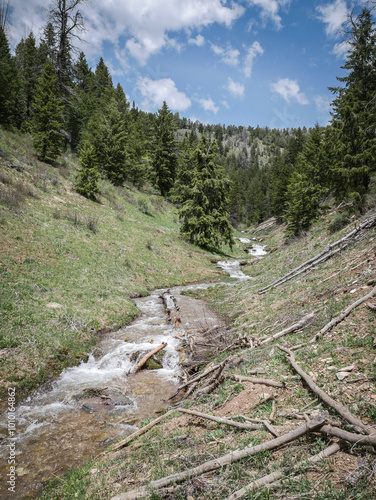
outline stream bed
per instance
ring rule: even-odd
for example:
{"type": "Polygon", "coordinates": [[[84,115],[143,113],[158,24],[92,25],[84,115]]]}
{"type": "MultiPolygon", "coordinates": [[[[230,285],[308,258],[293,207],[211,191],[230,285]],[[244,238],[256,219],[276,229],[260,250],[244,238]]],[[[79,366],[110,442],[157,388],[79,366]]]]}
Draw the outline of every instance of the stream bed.
{"type": "MultiPolygon", "coordinates": [[[[87,460],[97,455],[112,443],[134,432],[139,422],[162,411],[170,405],[169,398],[176,392],[180,371],[179,337],[186,331],[193,329],[204,329],[222,325],[222,320],[202,301],[180,293],[184,291],[210,287],[212,283],[170,288],[179,308],[179,322],[175,325],[171,324],[161,296],[167,289],[156,290],[146,297],[134,300],[141,314],[130,325],[104,336],[86,361],[77,366],[65,369],[56,380],[47,384],[16,405],[14,415],[15,428],[14,436],[8,436],[8,413],[0,417],[0,498],[4,500],[34,498],[40,494],[47,482],[62,475],[69,469],[80,466],[87,460]],[[131,371],[141,356],[163,343],[168,345],[161,352],[161,368],[152,370],[141,370],[132,375],[131,371]],[[14,461],[14,478],[9,477],[10,467],[8,461],[11,454],[14,461]],[[14,479],[15,492],[9,490],[8,479],[14,479]]],[[[217,264],[232,277],[241,280],[252,279],[240,270],[241,261],[222,261],[217,264]]]]}
{"type": "Polygon", "coordinates": [[[141,315],[128,326],[104,336],[86,362],[64,370],[57,380],[44,386],[16,406],[15,419],[15,436],[8,438],[7,413],[0,419],[0,471],[2,479],[0,486],[0,499],[31,498],[39,495],[47,482],[96,455],[113,442],[134,432],[139,421],[152,416],[169,406],[168,398],[176,392],[176,386],[179,381],[179,335],[189,329],[212,327],[222,322],[202,301],[179,294],[183,290],[203,288],[207,285],[194,285],[185,287],[175,287],[170,289],[180,307],[181,321],[177,327],[170,323],[161,296],[165,290],[156,290],[146,297],[134,299],[141,315]],[[130,373],[137,361],[146,353],[164,342],[168,345],[162,352],[161,368],[153,370],[141,370],[134,374],[130,373]],[[15,493],[7,489],[10,469],[8,461],[11,452],[15,460],[15,493]]]}

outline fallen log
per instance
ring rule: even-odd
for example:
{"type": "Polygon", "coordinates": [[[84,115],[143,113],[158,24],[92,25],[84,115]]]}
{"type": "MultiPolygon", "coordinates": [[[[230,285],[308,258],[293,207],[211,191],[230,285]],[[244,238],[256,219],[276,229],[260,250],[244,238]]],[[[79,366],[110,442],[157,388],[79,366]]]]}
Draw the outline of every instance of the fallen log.
{"type": "Polygon", "coordinates": [[[275,449],[304,435],[315,430],[323,425],[329,413],[325,412],[318,417],[302,425],[286,434],[265,442],[259,445],[247,447],[241,450],[237,450],[229,453],[217,459],[213,459],[193,468],[155,480],[150,482],[147,488],[134,490],[116,496],[111,500],[132,500],[138,498],[142,498],[142,495],[150,494],[150,490],[156,490],[170,485],[179,483],[210,471],[216,470],[230,464],[263,451],[275,449]]]}
{"type": "Polygon", "coordinates": [[[336,453],[340,450],[345,447],[345,443],[341,442],[339,443],[334,443],[316,455],[308,458],[306,462],[301,462],[295,465],[291,468],[283,468],[279,470],[273,472],[261,478],[251,482],[246,486],[235,492],[228,497],[227,500],[236,500],[243,497],[254,490],[259,488],[263,486],[269,486],[273,483],[281,478],[285,474],[289,472],[298,470],[302,467],[307,463],[316,463],[336,453]]]}
{"type": "Polygon", "coordinates": [[[141,359],[135,366],[131,372],[133,374],[137,373],[137,371],[139,371],[147,361],[149,358],[167,346],[167,343],[162,343],[161,345],[151,351],[141,358],[141,359]]]}
{"type": "Polygon", "coordinates": [[[334,318],[317,333],[309,342],[312,343],[316,342],[319,338],[323,336],[326,332],[335,326],[348,316],[353,309],[354,309],[374,296],[376,292],[376,287],[374,287],[373,290],[349,306],[338,316],[334,318]]]}
{"type": "Polygon", "coordinates": [[[279,382],[267,379],[258,378],[254,377],[250,377],[239,375],[234,374],[230,374],[225,376],[227,377],[225,378],[233,379],[231,380],[242,382],[250,382],[254,384],[266,385],[267,386],[282,388],[285,388],[286,386],[284,382],[279,382]]]}
{"type": "Polygon", "coordinates": [[[292,351],[285,347],[277,345],[278,348],[288,354],[288,359],[293,368],[300,376],[314,393],[328,406],[333,409],[348,422],[360,429],[366,434],[376,434],[376,429],[363,423],[360,419],[352,414],[347,407],[336,401],[332,398],[316,385],[312,378],[297,364],[294,353],[292,351]]]}
{"type": "Polygon", "coordinates": [[[159,417],[148,424],[137,431],[136,431],[123,440],[118,443],[113,447],[111,451],[115,451],[125,446],[134,439],[139,436],[145,433],[160,422],[168,417],[172,414],[174,410],[169,410],[169,411],[160,417],[159,417]]]}
{"type": "Polygon", "coordinates": [[[244,423],[234,421],[224,418],[212,415],[199,412],[194,410],[186,409],[179,408],[178,411],[205,419],[211,420],[221,424],[229,425],[230,426],[245,430],[259,430],[263,429],[263,426],[254,424],[244,423]]]}
{"type": "Polygon", "coordinates": [[[303,318],[298,322],[283,330],[265,339],[260,342],[260,345],[263,345],[288,334],[301,329],[308,325],[311,322],[315,315],[316,314],[312,313],[303,318]]]}

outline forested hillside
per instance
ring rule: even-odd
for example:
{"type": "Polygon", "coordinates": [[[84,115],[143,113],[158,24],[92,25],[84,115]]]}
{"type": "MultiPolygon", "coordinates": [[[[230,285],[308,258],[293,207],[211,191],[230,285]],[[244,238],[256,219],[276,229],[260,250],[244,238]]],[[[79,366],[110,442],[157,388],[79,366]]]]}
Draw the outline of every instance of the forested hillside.
{"type": "Polygon", "coordinates": [[[207,125],[173,114],[165,101],[156,114],[144,112],[131,102],[132,90],[114,84],[109,70],[102,57],[94,68],[90,68],[83,52],[77,54],[74,48],[76,38],[84,36],[84,22],[77,2],[53,2],[40,40],[32,31],[20,41],[12,55],[7,37],[7,13],[2,11],[0,33],[0,123],[2,127],[32,135],[34,147],[39,159],[53,163],[62,152],[71,151],[79,156],[80,168],[75,181],[75,188],[79,194],[94,199],[99,194],[99,178],[106,179],[118,187],[130,182],[138,188],[151,183],[165,197],[175,202],[180,209],[183,233],[193,242],[209,246],[231,241],[231,230],[223,221],[229,219],[234,226],[245,225],[274,216],[288,223],[288,234],[297,234],[308,227],[325,209],[325,202],[330,199],[346,205],[348,212],[361,212],[365,209],[372,175],[375,170],[376,53],[375,22],[372,9],[366,6],[358,14],[352,13],[347,23],[349,51],[345,66],[337,72],[345,71],[333,93],[331,124],[325,127],[276,129],[219,124],[207,125]],[[197,187],[196,173],[204,168],[208,177],[220,180],[211,185],[209,199],[223,192],[222,200],[215,212],[207,212],[204,206],[194,213],[187,208],[197,187]],[[209,146],[211,167],[204,161],[200,166],[199,155],[209,146]],[[207,234],[214,232],[218,235],[213,241],[207,234]],[[193,166],[196,170],[195,175],[190,175],[193,166]],[[201,136],[209,140],[202,144],[201,136]]]}

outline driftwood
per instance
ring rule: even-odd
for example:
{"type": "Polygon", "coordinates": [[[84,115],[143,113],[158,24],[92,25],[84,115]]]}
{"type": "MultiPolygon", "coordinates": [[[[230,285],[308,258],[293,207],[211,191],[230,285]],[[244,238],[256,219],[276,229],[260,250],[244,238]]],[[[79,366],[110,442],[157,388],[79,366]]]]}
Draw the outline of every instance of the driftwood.
{"type": "Polygon", "coordinates": [[[260,452],[277,448],[315,430],[324,424],[326,418],[329,413],[325,412],[315,419],[302,425],[290,432],[281,436],[265,442],[259,445],[247,447],[241,450],[236,450],[225,455],[217,459],[213,459],[193,468],[156,480],[150,482],[148,488],[144,488],[130,491],[116,496],[111,500],[131,500],[140,498],[144,495],[150,494],[150,490],[156,490],[173,484],[180,483],[186,480],[197,476],[223,467],[247,457],[255,455],[260,452]]]}
{"type": "Polygon", "coordinates": [[[148,424],[137,431],[136,431],[123,440],[116,444],[112,449],[112,451],[115,451],[125,446],[131,441],[137,437],[145,433],[154,426],[171,415],[173,412],[173,410],[171,410],[166,413],[160,417],[159,417],[148,424]]]}
{"type": "Polygon", "coordinates": [[[273,288],[279,286],[286,282],[303,273],[310,270],[325,261],[332,257],[349,246],[350,243],[355,240],[364,229],[368,229],[374,226],[376,222],[376,214],[363,221],[364,222],[357,227],[339,240],[329,245],[326,249],[316,256],[306,261],[296,268],[286,274],[269,285],[257,291],[260,295],[273,288]]]}
{"type": "Polygon", "coordinates": [[[142,357],[141,359],[135,366],[131,372],[133,374],[140,370],[150,357],[152,356],[167,346],[167,343],[162,343],[162,344],[142,357]]]}
{"type": "Polygon", "coordinates": [[[294,353],[290,350],[284,347],[277,345],[279,349],[287,353],[289,361],[294,369],[300,376],[314,393],[328,406],[333,409],[348,422],[360,429],[367,434],[376,434],[376,429],[363,423],[360,419],[352,414],[347,407],[336,401],[328,395],[320,388],[315,383],[311,377],[297,364],[294,353]]]}
{"type": "Polygon", "coordinates": [[[376,287],[374,287],[371,292],[359,299],[355,302],[349,306],[338,316],[334,318],[317,333],[309,342],[314,343],[329,330],[335,326],[348,316],[353,309],[354,309],[374,296],[376,292],[376,287]]]}
{"type": "Polygon", "coordinates": [[[205,419],[211,420],[221,424],[227,425],[241,429],[248,430],[259,430],[263,428],[261,425],[237,422],[235,421],[199,412],[194,410],[184,409],[179,408],[178,411],[205,419]]]}
{"type": "Polygon", "coordinates": [[[235,492],[226,499],[229,500],[236,500],[243,497],[253,490],[255,490],[263,486],[269,486],[273,483],[281,478],[288,472],[298,470],[302,467],[307,463],[316,463],[336,453],[341,449],[345,447],[345,443],[341,442],[339,443],[334,443],[316,455],[308,458],[306,462],[302,462],[293,466],[292,468],[283,468],[273,472],[263,477],[252,482],[246,486],[235,492]]]}
{"type": "Polygon", "coordinates": [[[231,380],[242,382],[250,382],[254,384],[258,384],[263,385],[274,387],[284,388],[287,386],[282,382],[277,382],[269,379],[265,379],[245,376],[233,374],[228,374],[230,375],[226,375],[226,378],[233,379],[231,380]]]}
{"type": "Polygon", "coordinates": [[[301,329],[305,327],[311,322],[315,315],[316,314],[312,313],[303,318],[298,322],[283,330],[265,339],[260,342],[260,345],[265,345],[263,344],[269,343],[276,339],[286,335],[290,333],[301,329]]]}

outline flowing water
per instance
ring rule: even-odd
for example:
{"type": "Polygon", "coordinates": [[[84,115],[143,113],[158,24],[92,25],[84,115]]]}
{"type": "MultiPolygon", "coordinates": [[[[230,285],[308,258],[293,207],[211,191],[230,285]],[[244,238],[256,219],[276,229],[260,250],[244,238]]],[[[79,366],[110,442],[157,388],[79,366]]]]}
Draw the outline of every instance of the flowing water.
{"type": "MultiPolygon", "coordinates": [[[[78,366],[65,369],[57,380],[44,386],[16,406],[14,436],[8,436],[8,412],[0,420],[0,499],[14,499],[33,498],[41,493],[44,485],[55,477],[60,476],[70,468],[82,465],[84,461],[96,455],[113,442],[133,432],[139,421],[152,416],[169,406],[168,398],[174,394],[179,380],[179,336],[189,329],[210,328],[221,323],[220,318],[211,311],[204,302],[181,294],[182,290],[190,290],[212,286],[203,284],[183,287],[175,287],[170,290],[176,299],[180,314],[178,328],[170,323],[161,296],[165,290],[156,290],[147,297],[134,300],[141,314],[129,326],[104,336],[86,362],[78,366]],[[161,368],[153,370],[141,370],[134,374],[130,373],[142,355],[165,342],[168,346],[162,351],[161,368]],[[6,481],[15,479],[15,493],[8,490],[13,484],[6,481]],[[10,476],[11,469],[9,464],[14,464],[14,477],[10,476]]],[[[222,261],[217,264],[237,280],[252,279],[240,270],[241,261],[222,261]]]]}
{"type": "Polygon", "coordinates": [[[116,332],[106,335],[86,361],[75,367],[64,370],[58,379],[42,388],[17,405],[15,416],[15,436],[8,437],[7,417],[6,413],[0,422],[0,471],[2,480],[0,486],[0,499],[33,498],[41,492],[45,483],[73,467],[80,466],[86,460],[96,455],[112,442],[133,432],[137,423],[141,420],[151,416],[169,406],[168,398],[175,393],[179,372],[179,335],[184,329],[208,327],[220,324],[219,318],[207,308],[204,302],[180,294],[181,290],[205,287],[205,284],[187,287],[177,287],[170,290],[180,306],[181,322],[178,329],[169,322],[161,296],[164,290],[157,290],[147,297],[134,300],[141,315],[130,325],[116,332]],[[135,374],[129,374],[136,362],[143,355],[164,342],[168,345],[161,353],[162,368],[154,370],[141,370],[135,374]],[[6,481],[11,479],[8,459],[15,457],[15,493],[7,489],[12,485],[6,481]]]}

